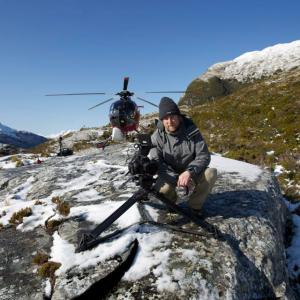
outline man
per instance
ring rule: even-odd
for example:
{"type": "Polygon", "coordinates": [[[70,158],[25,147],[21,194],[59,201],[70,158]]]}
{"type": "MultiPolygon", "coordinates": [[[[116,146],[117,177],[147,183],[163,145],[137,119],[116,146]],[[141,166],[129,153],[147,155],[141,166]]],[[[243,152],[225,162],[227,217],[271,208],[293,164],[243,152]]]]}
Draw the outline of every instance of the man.
{"type": "Polygon", "coordinates": [[[199,213],[206,198],[210,192],[217,178],[217,170],[213,168],[208,168],[210,161],[210,154],[206,144],[199,130],[191,120],[182,115],[176,103],[171,99],[167,97],[163,97],[160,102],[159,107],[159,120],[156,130],[151,137],[154,147],[150,153],[150,157],[159,162],[158,178],[155,186],[156,190],[163,194],[169,199],[176,202],[177,198],[176,187],[189,187],[193,180],[195,187],[188,200],[188,205],[195,213],[199,213]]]}

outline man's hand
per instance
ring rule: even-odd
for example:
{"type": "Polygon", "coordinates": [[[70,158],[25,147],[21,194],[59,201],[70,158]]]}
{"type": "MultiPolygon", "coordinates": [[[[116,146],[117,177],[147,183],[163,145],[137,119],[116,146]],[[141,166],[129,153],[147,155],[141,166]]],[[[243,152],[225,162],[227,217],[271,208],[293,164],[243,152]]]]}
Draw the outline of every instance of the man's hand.
{"type": "Polygon", "coordinates": [[[180,174],[177,182],[177,186],[188,186],[189,183],[191,179],[191,173],[188,171],[184,171],[184,172],[180,174]]]}

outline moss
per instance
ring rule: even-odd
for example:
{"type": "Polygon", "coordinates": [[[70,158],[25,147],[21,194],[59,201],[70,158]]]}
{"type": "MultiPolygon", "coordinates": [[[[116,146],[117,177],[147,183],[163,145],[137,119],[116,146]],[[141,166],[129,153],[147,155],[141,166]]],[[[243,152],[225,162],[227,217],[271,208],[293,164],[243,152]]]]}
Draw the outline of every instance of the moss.
{"type": "Polygon", "coordinates": [[[48,262],[48,261],[50,257],[49,255],[42,251],[38,251],[35,256],[34,256],[32,261],[34,264],[41,265],[47,262],[48,262]]]}
{"type": "Polygon", "coordinates": [[[54,278],[55,276],[55,272],[61,265],[60,263],[49,261],[45,262],[47,263],[42,264],[38,270],[38,274],[43,278],[54,278]]]}
{"type": "Polygon", "coordinates": [[[27,207],[27,208],[22,209],[19,211],[14,213],[10,219],[9,222],[10,224],[17,225],[21,224],[23,222],[23,218],[26,217],[30,216],[32,213],[32,212],[31,208],[27,207]]]}

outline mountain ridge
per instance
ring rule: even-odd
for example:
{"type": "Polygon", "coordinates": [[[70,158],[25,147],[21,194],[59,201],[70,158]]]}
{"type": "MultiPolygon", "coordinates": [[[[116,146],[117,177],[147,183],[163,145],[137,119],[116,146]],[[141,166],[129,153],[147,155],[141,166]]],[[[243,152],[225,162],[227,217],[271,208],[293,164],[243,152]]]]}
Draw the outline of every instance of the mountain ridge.
{"type": "Polygon", "coordinates": [[[0,143],[8,145],[15,146],[21,148],[30,148],[47,141],[47,138],[27,131],[12,129],[13,128],[7,126],[0,122],[0,143]]]}
{"type": "Polygon", "coordinates": [[[258,80],[269,78],[278,74],[282,73],[284,74],[294,70],[300,71],[300,39],[294,42],[283,44],[278,44],[274,46],[268,47],[260,51],[247,52],[232,60],[223,62],[217,63],[208,68],[208,70],[199,76],[188,85],[186,94],[179,101],[179,105],[195,105],[204,103],[209,101],[213,101],[230,94],[236,91],[246,85],[251,84],[258,80]]]}

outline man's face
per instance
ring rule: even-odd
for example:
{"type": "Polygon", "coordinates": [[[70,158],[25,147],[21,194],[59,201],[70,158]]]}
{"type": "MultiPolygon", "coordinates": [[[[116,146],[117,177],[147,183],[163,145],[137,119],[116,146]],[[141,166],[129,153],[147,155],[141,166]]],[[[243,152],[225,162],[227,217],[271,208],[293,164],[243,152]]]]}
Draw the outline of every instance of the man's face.
{"type": "Polygon", "coordinates": [[[172,133],[173,133],[179,128],[180,124],[181,117],[178,115],[167,115],[169,116],[165,116],[162,120],[164,126],[166,131],[172,133]]]}

